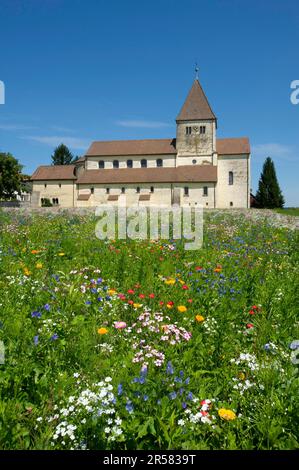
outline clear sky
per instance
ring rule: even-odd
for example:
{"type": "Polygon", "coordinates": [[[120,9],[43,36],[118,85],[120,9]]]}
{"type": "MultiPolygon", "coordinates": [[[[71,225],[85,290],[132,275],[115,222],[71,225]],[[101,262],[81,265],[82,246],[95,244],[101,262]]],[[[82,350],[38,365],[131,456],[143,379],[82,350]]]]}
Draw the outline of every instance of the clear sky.
{"type": "Polygon", "coordinates": [[[102,140],[175,137],[175,119],[194,79],[194,63],[198,62],[200,69],[199,77],[214,112],[218,118],[218,137],[249,136],[252,148],[252,189],[256,190],[263,161],[269,154],[274,160],[287,206],[299,206],[299,106],[291,103],[291,82],[299,79],[299,0],[104,0],[0,0],[0,80],[6,84],[5,104],[0,106],[0,151],[10,151],[24,166],[24,172],[31,173],[38,165],[51,163],[51,155],[55,146],[62,142],[69,146],[75,155],[83,155],[92,140],[102,140]]]}

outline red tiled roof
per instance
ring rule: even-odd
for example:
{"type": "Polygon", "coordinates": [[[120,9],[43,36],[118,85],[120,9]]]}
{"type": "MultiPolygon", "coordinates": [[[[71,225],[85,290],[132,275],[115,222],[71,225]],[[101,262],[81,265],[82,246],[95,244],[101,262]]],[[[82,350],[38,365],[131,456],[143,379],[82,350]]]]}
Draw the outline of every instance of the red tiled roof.
{"type": "Polygon", "coordinates": [[[216,146],[217,153],[220,155],[228,155],[245,154],[249,154],[250,152],[250,145],[249,140],[246,136],[241,138],[233,138],[217,139],[216,146]]]}
{"type": "Polygon", "coordinates": [[[76,179],[76,176],[74,174],[75,165],[53,165],[49,166],[39,166],[35,171],[31,177],[31,180],[69,180],[76,179]]]}
{"type": "Polygon", "coordinates": [[[125,156],[142,155],[176,154],[175,139],[147,139],[145,140],[135,140],[113,141],[97,141],[93,142],[87,151],[86,156],[117,156],[121,155],[125,156]]]}
{"type": "Polygon", "coordinates": [[[217,182],[217,167],[212,165],[195,165],[193,166],[187,166],[155,168],[109,169],[103,170],[87,170],[78,177],[77,184],[95,184],[144,183],[165,183],[196,182],[217,182]]]}
{"type": "Polygon", "coordinates": [[[179,114],[176,119],[177,121],[181,121],[209,119],[215,120],[216,118],[210,106],[206,96],[197,78],[194,82],[184,103],[179,114]]]}

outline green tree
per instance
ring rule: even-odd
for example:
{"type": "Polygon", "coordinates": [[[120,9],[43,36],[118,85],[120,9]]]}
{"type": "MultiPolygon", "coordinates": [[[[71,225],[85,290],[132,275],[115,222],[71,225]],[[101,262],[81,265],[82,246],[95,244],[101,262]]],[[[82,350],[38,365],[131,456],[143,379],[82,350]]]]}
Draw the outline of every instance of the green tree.
{"type": "Polygon", "coordinates": [[[20,192],[21,182],[21,175],[22,165],[19,164],[18,160],[13,157],[10,153],[0,153],[0,198],[4,198],[4,199],[13,197],[15,191],[20,192]]]}
{"type": "Polygon", "coordinates": [[[284,204],[284,198],[281,191],[277,178],[274,163],[270,157],[267,157],[264,163],[261,175],[260,177],[258,190],[256,196],[257,202],[259,207],[264,208],[282,208],[284,204]]]}
{"type": "Polygon", "coordinates": [[[52,158],[52,164],[55,165],[68,165],[72,163],[73,159],[73,155],[70,151],[67,146],[62,143],[54,149],[54,152],[51,158],[52,158]]]}

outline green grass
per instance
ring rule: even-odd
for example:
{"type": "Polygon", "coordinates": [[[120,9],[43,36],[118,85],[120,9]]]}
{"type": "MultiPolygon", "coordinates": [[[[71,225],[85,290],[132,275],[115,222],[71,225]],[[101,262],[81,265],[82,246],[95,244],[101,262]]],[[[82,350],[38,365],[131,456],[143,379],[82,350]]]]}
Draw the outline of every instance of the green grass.
{"type": "Polygon", "coordinates": [[[226,213],[205,215],[204,246],[198,251],[185,251],[182,243],[139,241],[100,241],[94,235],[96,221],[93,217],[65,214],[25,215],[0,212],[0,363],[0,449],[293,449],[298,448],[299,382],[295,340],[299,340],[298,315],[298,231],[276,228],[260,221],[256,224],[242,216],[226,213]]]}
{"type": "Polygon", "coordinates": [[[299,208],[284,208],[280,209],[275,209],[275,213],[276,212],[286,215],[295,216],[299,216],[299,208]]]}

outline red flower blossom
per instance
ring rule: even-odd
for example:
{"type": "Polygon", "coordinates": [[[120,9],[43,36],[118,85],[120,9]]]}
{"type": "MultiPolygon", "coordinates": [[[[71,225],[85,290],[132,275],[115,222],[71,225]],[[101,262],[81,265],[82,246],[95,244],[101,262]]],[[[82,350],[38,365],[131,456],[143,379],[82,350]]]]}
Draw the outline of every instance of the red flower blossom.
{"type": "Polygon", "coordinates": [[[255,311],[254,310],[250,310],[249,313],[250,315],[254,315],[255,313],[255,311]]]}
{"type": "Polygon", "coordinates": [[[187,290],[190,288],[186,285],[183,285],[182,288],[183,290],[187,290]]]}
{"type": "Polygon", "coordinates": [[[187,302],[192,303],[194,301],[191,299],[187,299],[187,302]]]}
{"type": "Polygon", "coordinates": [[[248,323],[246,326],[247,329],[250,329],[254,327],[255,326],[251,323],[248,323]]]}
{"type": "Polygon", "coordinates": [[[155,298],[155,294],[154,293],[150,293],[152,294],[149,294],[149,298],[155,298]]]}
{"type": "Polygon", "coordinates": [[[159,303],[160,306],[163,306],[164,304],[163,300],[162,302],[161,300],[159,303]]]}
{"type": "Polygon", "coordinates": [[[130,289],[126,292],[129,294],[133,294],[136,292],[134,290],[130,289]]]}
{"type": "Polygon", "coordinates": [[[139,298],[142,299],[146,298],[145,297],[145,295],[143,294],[139,294],[139,298]]]}
{"type": "Polygon", "coordinates": [[[128,304],[132,305],[134,302],[133,300],[130,300],[129,299],[128,304]]]}

